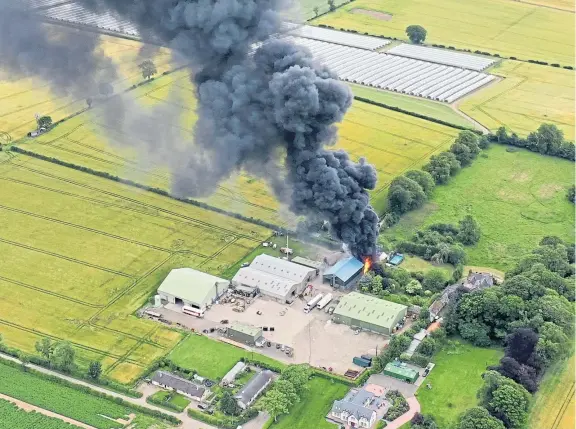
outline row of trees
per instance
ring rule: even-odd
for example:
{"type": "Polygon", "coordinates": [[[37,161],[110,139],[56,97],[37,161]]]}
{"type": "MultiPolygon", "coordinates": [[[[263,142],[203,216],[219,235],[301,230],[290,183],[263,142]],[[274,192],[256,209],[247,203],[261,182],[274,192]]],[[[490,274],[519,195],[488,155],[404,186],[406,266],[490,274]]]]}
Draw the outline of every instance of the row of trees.
{"type": "MultiPolygon", "coordinates": [[[[69,343],[64,341],[54,342],[49,338],[45,337],[36,342],[35,347],[36,351],[44,358],[50,367],[70,374],[76,368],[75,359],[75,351],[69,343]]],[[[87,375],[91,378],[95,380],[99,379],[102,371],[101,363],[97,361],[91,361],[87,370],[87,375]]],[[[28,360],[24,355],[20,359],[26,364],[28,360]]]]}
{"type": "Polygon", "coordinates": [[[505,127],[500,127],[497,131],[495,138],[499,143],[507,144],[528,149],[528,150],[542,154],[568,159],[574,161],[575,159],[575,147],[573,142],[565,140],[563,132],[556,125],[543,123],[537,130],[529,134],[527,138],[521,138],[515,132],[509,135],[505,127]]]}
{"type": "Polygon", "coordinates": [[[398,220],[399,216],[407,212],[421,207],[431,195],[437,184],[444,184],[463,167],[470,165],[483,148],[487,148],[490,142],[488,138],[484,136],[480,137],[470,131],[461,131],[455,140],[449,151],[432,156],[428,164],[423,167],[424,171],[412,170],[394,179],[390,184],[388,196],[388,205],[389,213],[384,216],[383,220],[385,226],[390,226],[398,220]]]}
{"type": "Polygon", "coordinates": [[[287,414],[292,406],[301,400],[302,395],[307,388],[307,384],[310,378],[312,372],[308,365],[303,364],[301,365],[291,365],[286,368],[270,390],[266,394],[263,398],[261,405],[277,422],[278,415],[287,414]]]}

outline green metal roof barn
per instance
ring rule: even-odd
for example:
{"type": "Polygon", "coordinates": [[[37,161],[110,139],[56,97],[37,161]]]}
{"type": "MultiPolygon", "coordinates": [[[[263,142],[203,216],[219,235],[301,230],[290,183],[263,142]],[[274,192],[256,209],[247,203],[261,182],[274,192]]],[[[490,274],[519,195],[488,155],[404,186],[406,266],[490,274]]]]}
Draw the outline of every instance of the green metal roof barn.
{"type": "Polygon", "coordinates": [[[397,363],[391,362],[386,365],[384,369],[383,374],[408,382],[413,383],[418,379],[419,373],[411,368],[400,366],[397,363]]]}
{"type": "Polygon", "coordinates": [[[346,324],[350,326],[357,327],[386,335],[390,335],[396,325],[406,314],[407,310],[407,306],[380,299],[372,296],[366,295],[356,292],[352,292],[341,298],[339,303],[334,311],[333,322],[346,324]]]}

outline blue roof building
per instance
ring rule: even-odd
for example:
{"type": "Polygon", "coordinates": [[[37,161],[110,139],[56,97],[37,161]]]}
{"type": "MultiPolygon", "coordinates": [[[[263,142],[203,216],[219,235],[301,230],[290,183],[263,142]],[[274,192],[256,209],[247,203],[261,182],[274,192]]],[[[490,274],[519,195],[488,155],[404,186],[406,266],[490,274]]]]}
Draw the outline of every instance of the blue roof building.
{"type": "Polygon", "coordinates": [[[324,281],[328,282],[334,287],[338,286],[347,287],[355,282],[361,275],[364,264],[359,260],[353,257],[349,257],[341,260],[331,267],[324,271],[323,276],[324,281]]]}

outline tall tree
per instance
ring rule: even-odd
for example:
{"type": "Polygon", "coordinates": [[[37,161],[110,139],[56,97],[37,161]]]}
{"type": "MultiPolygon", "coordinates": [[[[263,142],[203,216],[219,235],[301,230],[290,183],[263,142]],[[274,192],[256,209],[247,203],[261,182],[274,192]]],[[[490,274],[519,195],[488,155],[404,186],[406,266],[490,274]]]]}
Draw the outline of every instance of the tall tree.
{"type": "Polygon", "coordinates": [[[427,272],[424,276],[422,286],[423,284],[424,289],[429,290],[433,292],[437,292],[443,290],[446,284],[447,280],[445,276],[443,271],[438,269],[432,269],[427,272]]]}
{"type": "Polygon", "coordinates": [[[305,364],[300,364],[298,365],[290,365],[282,371],[281,379],[289,381],[294,387],[298,395],[301,395],[305,389],[311,374],[311,370],[309,366],[305,364]]]}
{"type": "Polygon", "coordinates": [[[52,362],[55,367],[63,371],[68,372],[72,370],[74,365],[75,351],[68,342],[59,342],[54,349],[52,357],[52,362]]]}
{"type": "Polygon", "coordinates": [[[138,67],[140,68],[142,75],[144,79],[149,79],[158,72],[155,65],[152,60],[147,60],[143,61],[138,67]]]}
{"type": "Polygon", "coordinates": [[[50,360],[53,352],[54,350],[54,345],[51,340],[50,338],[45,337],[35,343],[35,347],[36,351],[44,357],[45,359],[50,360]]]}
{"type": "Polygon", "coordinates": [[[100,377],[102,370],[102,366],[100,362],[98,361],[93,361],[89,363],[88,373],[89,377],[95,380],[96,380],[100,377]]]}
{"type": "Polygon", "coordinates": [[[476,220],[470,215],[466,215],[459,223],[459,231],[457,237],[458,241],[459,241],[465,245],[473,245],[477,243],[480,239],[481,234],[480,227],[476,220]]]}
{"type": "Polygon", "coordinates": [[[468,147],[470,151],[472,158],[476,158],[477,155],[480,151],[479,143],[479,139],[478,135],[468,130],[464,130],[459,133],[454,143],[462,144],[468,147]]]}
{"type": "Polygon", "coordinates": [[[411,42],[415,44],[419,44],[425,41],[427,34],[427,32],[422,26],[418,25],[411,25],[406,28],[406,33],[408,36],[411,42]]]}
{"type": "Polygon", "coordinates": [[[433,178],[430,173],[420,170],[412,170],[405,173],[405,176],[414,181],[420,185],[427,196],[429,197],[432,193],[435,187],[435,183],[433,178]]]}
{"type": "Polygon", "coordinates": [[[503,421],[506,427],[512,429],[519,429],[524,427],[527,421],[528,415],[528,410],[530,403],[530,397],[526,395],[518,389],[509,384],[503,385],[495,390],[492,395],[492,399],[488,405],[491,414],[503,421]]]}
{"type": "Polygon", "coordinates": [[[391,211],[400,214],[413,210],[422,206],[426,200],[426,194],[420,185],[413,180],[403,176],[398,176],[391,183],[388,192],[388,204],[391,211]]]}
{"type": "Polygon", "coordinates": [[[329,8],[330,11],[334,11],[336,8],[335,4],[335,0],[327,0],[329,8]]]}
{"type": "Polygon", "coordinates": [[[279,415],[288,413],[290,403],[288,397],[282,392],[274,388],[269,391],[266,394],[262,399],[262,407],[273,417],[275,422],[276,422],[279,415]]]}
{"type": "Polygon", "coordinates": [[[233,396],[230,392],[226,391],[222,395],[222,397],[219,402],[219,408],[224,414],[232,416],[236,416],[240,414],[241,410],[233,396]]]}
{"type": "Polygon", "coordinates": [[[532,360],[534,351],[539,338],[537,333],[533,330],[528,328],[521,328],[517,329],[506,337],[506,355],[514,359],[520,363],[525,364],[532,360]]]}
{"type": "Polygon", "coordinates": [[[52,118],[49,116],[43,116],[39,118],[38,119],[37,121],[38,129],[42,128],[46,128],[47,129],[51,127],[53,122],[52,123],[52,118]]]}
{"type": "Polygon", "coordinates": [[[479,407],[475,407],[467,410],[461,415],[457,424],[456,429],[505,429],[504,423],[491,415],[485,408],[479,407]]]}
{"type": "Polygon", "coordinates": [[[450,148],[450,152],[452,152],[460,163],[461,166],[464,167],[470,165],[474,157],[471,152],[468,146],[461,143],[455,142],[450,148]]]}
{"type": "Polygon", "coordinates": [[[316,5],[313,9],[315,16],[316,17],[318,17],[319,13],[319,7],[317,6],[316,5]]]}

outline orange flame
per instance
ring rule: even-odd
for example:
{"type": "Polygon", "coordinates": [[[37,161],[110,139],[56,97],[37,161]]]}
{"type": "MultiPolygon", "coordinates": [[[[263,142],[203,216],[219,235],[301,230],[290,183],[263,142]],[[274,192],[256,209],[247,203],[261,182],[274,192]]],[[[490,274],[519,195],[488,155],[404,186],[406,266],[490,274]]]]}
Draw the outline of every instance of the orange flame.
{"type": "Polygon", "coordinates": [[[363,274],[366,274],[370,269],[372,265],[372,261],[370,257],[369,258],[368,256],[364,258],[364,263],[363,274]]]}

